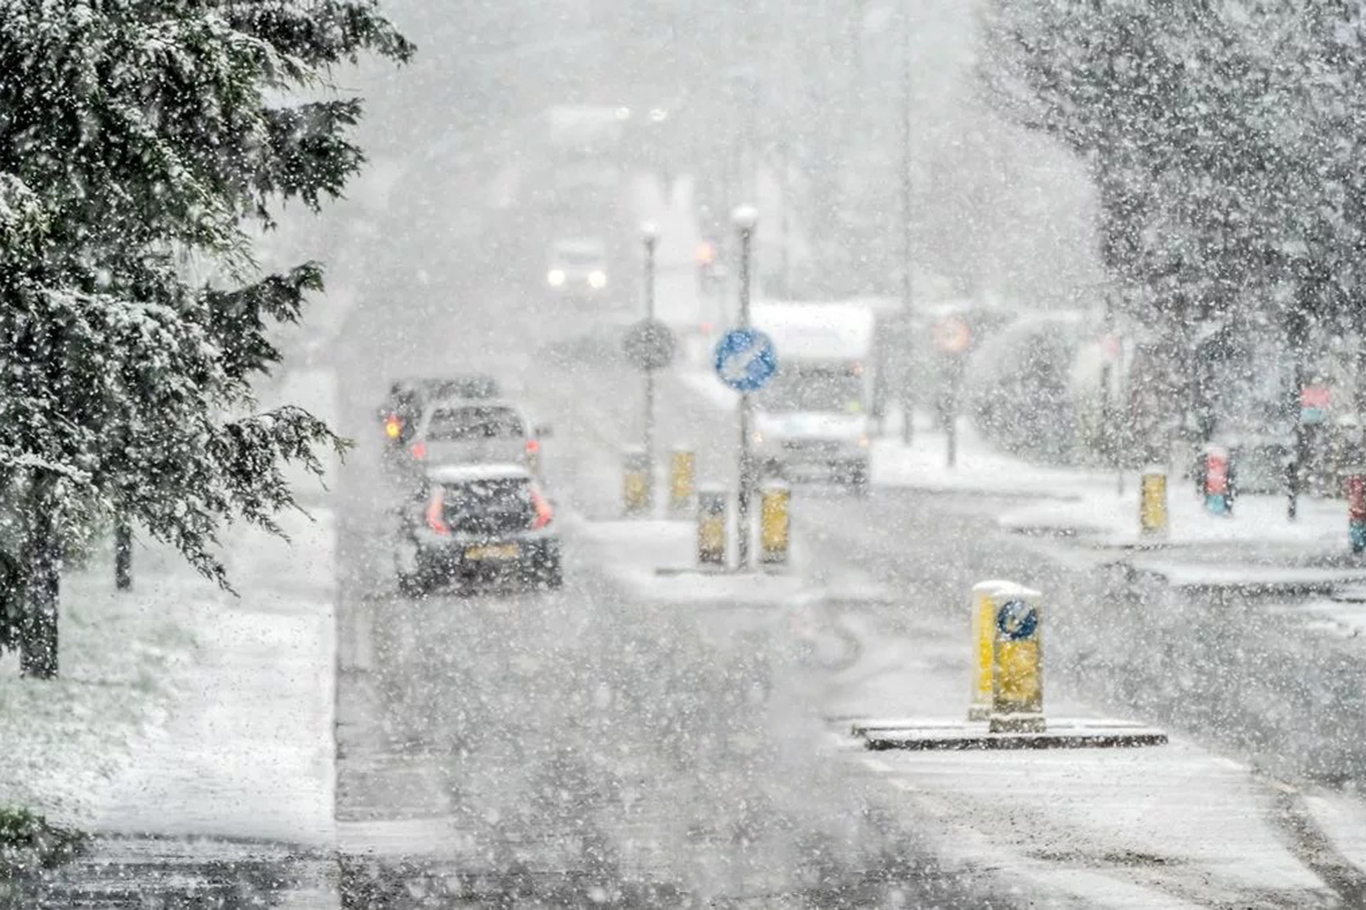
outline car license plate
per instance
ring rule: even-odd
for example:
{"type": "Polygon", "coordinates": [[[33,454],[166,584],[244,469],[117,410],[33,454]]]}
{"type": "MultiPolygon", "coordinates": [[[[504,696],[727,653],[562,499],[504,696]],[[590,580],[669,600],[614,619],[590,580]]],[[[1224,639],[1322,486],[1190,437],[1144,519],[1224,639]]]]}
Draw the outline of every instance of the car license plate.
{"type": "Polygon", "coordinates": [[[503,560],[516,558],[518,554],[518,546],[514,544],[475,546],[466,548],[465,557],[470,560],[503,560]]]}

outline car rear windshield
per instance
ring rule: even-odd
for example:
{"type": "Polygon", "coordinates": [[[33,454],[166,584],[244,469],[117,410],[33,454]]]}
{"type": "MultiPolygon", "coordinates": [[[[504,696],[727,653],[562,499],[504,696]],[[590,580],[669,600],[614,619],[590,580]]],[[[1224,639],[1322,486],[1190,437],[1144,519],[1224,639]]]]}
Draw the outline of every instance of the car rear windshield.
{"type": "Polygon", "coordinates": [[[523,436],[525,432],[521,419],[515,411],[509,408],[471,406],[455,408],[444,408],[434,412],[427,429],[428,439],[436,441],[472,441],[523,436]]]}
{"type": "Polygon", "coordinates": [[[473,481],[446,485],[442,488],[445,520],[453,526],[469,531],[501,531],[523,528],[533,510],[530,482],[525,478],[509,478],[473,481]]]}

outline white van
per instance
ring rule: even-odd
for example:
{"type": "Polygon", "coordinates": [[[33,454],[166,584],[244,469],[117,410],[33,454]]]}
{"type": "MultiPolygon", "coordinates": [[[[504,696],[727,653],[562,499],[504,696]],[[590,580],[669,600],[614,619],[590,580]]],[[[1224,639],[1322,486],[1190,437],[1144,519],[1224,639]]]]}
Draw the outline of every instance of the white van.
{"type": "Polygon", "coordinates": [[[752,325],[773,338],[779,367],[769,384],[753,395],[754,417],[751,443],[762,472],[779,474],[786,477],[815,476],[865,487],[869,479],[870,449],[870,412],[875,380],[874,340],[876,319],[872,308],[856,303],[775,302],[754,304],[751,315],[752,325]]]}

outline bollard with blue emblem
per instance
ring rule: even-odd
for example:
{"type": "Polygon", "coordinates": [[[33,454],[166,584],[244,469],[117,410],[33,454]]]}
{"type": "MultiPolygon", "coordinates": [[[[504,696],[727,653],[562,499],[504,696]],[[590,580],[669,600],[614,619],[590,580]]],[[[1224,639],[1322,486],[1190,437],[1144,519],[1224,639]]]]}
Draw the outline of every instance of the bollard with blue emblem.
{"type": "Polygon", "coordinates": [[[998,580],[987,580],[974,585],[970,595],[971,657],[970,700],[967,719],[971,722],[987,721],[991,713],[993,693],[993,654],[995,631],[995,610],[992,597],[998,590],[1014,587],[1010,582],[998,580]]]}
{"type": "Polygon", "coordinates": [[[1045,731],[1043,700],[1043,658],[1041,593],[1018,586],[1002,586],[991,595],[994,617],[992,703],[989,721],[989,733],[1041,733],[1045,731]]]}
{"type": "Polygon", "coordinates": [[[1346,479],[1346,489],[1349,525],[1349,538],[1351,549],[1354,554],[1361,554],[1366,551],[1366,467],[1355,467],[1350,470],[1346,479]]]}

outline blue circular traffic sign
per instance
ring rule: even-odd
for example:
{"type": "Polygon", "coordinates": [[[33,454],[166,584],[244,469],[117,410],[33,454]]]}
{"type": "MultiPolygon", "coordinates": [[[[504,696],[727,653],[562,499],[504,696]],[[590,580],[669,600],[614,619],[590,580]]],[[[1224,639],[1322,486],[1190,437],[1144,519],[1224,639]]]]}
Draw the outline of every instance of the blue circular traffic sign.
{"type": "Polygon", "coordinates": [[[752,329],[735,329],[728,332],[720,339],[715,350],[715,370],[721,381],[735,391],[744,392],[756,391],[764,386],[775,373],[778,365],[776,352],[771,338],[762,332],[752,329]]]}
{"type": "Polygon", "coordinates": [[[1031,638],[1037,630],[1039,619],[1037,609],[1027,601],[1011,599],[1003,603],[997,611],[996,622],[998,633],[1007,640],[1016,641],[1031,638]]]}

